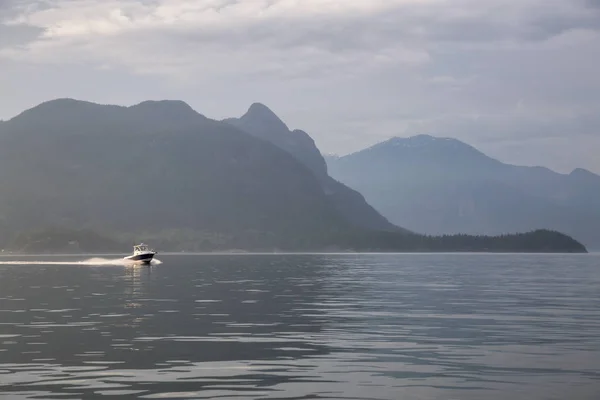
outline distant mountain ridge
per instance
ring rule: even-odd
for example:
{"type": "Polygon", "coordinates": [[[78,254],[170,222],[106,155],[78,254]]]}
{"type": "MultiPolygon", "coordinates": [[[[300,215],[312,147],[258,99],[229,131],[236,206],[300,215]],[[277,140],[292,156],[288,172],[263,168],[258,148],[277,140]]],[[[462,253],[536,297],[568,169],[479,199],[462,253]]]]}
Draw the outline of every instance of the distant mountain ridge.
{"type": "Polygon", "coordinates": [[[266,106],[260,103],[254,103],[242,117],[225,119],[224,121],[254,136],[271,143],[286,151],[310,169],[321,184],[326,194],[332,201],[339,213],[347,220],[357,226],[370,229],[406,232],[406,230],[392,224],[365,201],[364,197],[358,192],[331,178],[328,173],[326,161],[316,146],[314,140],[305,132],[301,130],[290,130],[286,124],[272,111],[266,106]]]}
{"type": "Polygon", "coordinates": [[[206,242],[205,247],[277,247],[309,245],[314,232],[328,233],[349,229],[349,224],[338,215],[316,179],[304,166],[278,147],[253,137],[228,124],[208,119],[181,101],[148,101],[129,107],[96,104],[68,99],[60,99],[41,104],[0,125],[0,234],[5,236],[17,231],[49,226],[93,228],[103,231],[136,233],[178,230],[198,232],[195,242],[206,242]]]}
{"type": "Polygon", "coordinates": [[[564,232],[595,248],[600,248],[600,176],[579,168],[568,174],[560,174],[543,167],[523,167],[506,164],[486,155],[472,146],[455,139],[419,135],[407,138],[394,138],[347,156],[328,160],[330,174],[336,179],[361,192],[372,205],[392,222],[412,230],[429,234],[461,233],[494,235],[543,228],[564,232]]]}
{"type": "Polygon", "coordinates": [[[291,131],[285,123],[272,111],[268,107],[261,103],[253,103],[244,115],[239,118],[229,118],[224,120],[224,122],[231,124],[254,136],[272,143],[288,152],[309,168],[319,177],[327,174],[327,166],[320,152],[317,148],[313,140],[306,132],[299,130],[295,130],[291,131]]]}
{"type": "Polygon", "coordinates": [[[552,230],[530,230],[520,234],[497,237],[475,237],[463,235],[432,237],[411,233],[390,223],[365,201],[362,195],[329,177],[324,159],[308,134],[301,131],[290,131],[280,119],[264,106],[254,104],[244,117],[223,122],[206,118],[181,101],[146,101],[130,107],[98,104],[69,99],[58,99],[41,104],[0,125],[0,246],[11,251],[100,251],[143,240],[160,249],[196,251],[237,249],[267,251],[287,250],[304,251],[494,251],[585,252],[585,247],[571,237],[552,230]]]}

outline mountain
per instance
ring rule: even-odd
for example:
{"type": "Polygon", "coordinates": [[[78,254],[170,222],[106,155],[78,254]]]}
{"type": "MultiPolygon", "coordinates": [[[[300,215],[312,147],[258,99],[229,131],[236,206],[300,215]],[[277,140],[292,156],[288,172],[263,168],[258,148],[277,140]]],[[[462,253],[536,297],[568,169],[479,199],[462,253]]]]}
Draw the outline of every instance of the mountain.
{"type": "Polygon", "coordinates": [[[394,138],[361,151],[336,159],[329,159],[329,172],[334,178],[363,193],[368,202],[392,222],[415,231],[433,235],[456,233],[480,235],[493,235],[542,229],[556,230],[572,236],[591,247],[600,248],[600,208],[597,201],[600,197],[600,177],[588,171],[578,169],[567,175],[556,173],[546,168],[516,166],[503,163],[456,139],[420,135],[408,138],[394,138]]]}
{"type": "MultiPolygon", "coordinates": [[[[329,178],[322,158],[307,134],[293,139],[299,150],[294,153],[258,136],[229,123],[208,119],[181,101],[148,101],[129,107],[102,105],[69,99],[60,99],[41,104],[0,125],[0,248],[20,252],[65,252],[114,251],[127,243],[146,241],[164,251],[224,250],[229,249],[264,250],[453,251],[587,251],[580,243],[558,232],[538,231],[501,237],[446,236],[432,237],[409,233],[388,223],[381,229],[367,229],[373,220],[388,222],[365,203],[362,195],[329,178]],[[361,212],[352,218],[345,218],[354,211],[361,212]]],[[[585,173],[577,173],[578,180],[591,179],[585,173]]],[[[277,126],[277,120],[271,117],[266,123],[277,126]]]]}
{"type": "Polygon", "coordinates": [[[505,252],[558,253],[587,253],[586,247],[571,237],[556,231],[541,229],[528,232],[494,236],[482,235],[477,236],[462,234],[431,236],[418,234],[405,234],[399,242],[397,233],[387,231],[371,232],[367,234],[363,232],[350,232],[337,239],[344,244],[349,248],[360,248],[366,251],[381,252],[391,251],[400,252],[490,252],[501,253],[505,252]]]}
{"type": "Polygon", "coordinates": [[[340,156],[336,154],[323,154],[323,157],[327,165],[328,164],[336,161],[342,156],[340,156]]]}
{"type": "Polygon", "coordinates": [[[253,136],[269,142],[286,151],[311,170],[336,209],[347,221],[358,227],[376,230],[384,230],[406,232],[406,230],[393,225],[370,205],[366,201],[361,194],[330,177],[328,173],[326,161],[316,146],[313,139],[305,132],[301,130],[290,130],[282,120],[266,106],[260,103],[254,103],[241,118],[230,118],[223,121],[244,131],[253,136]]]}
{"type": "Polygon", "coordinates": [[[51,226],[91,228],[111,232],[128,232],[139,236],[142,232],[177,231],[195,232],[194,242],[207,241],[207,246],[283,246],[297,246],[310,242],[314,232],[324,233],[348,229],[348,224],[338,214],[313,174],[302,164],[278,147],[249,135],[230,125],[203,117],[181,101],[149,101],[130,107],[102,105],[67,99],[61,99],[42,104],[0,124],[0,230],[5,240],[16,231],[51,226]]]}

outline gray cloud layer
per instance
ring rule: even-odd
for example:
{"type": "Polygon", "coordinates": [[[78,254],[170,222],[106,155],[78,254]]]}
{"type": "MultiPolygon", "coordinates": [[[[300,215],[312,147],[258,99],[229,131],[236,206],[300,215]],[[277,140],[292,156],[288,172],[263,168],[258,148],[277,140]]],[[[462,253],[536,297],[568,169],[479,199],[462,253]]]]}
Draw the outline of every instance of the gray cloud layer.
{"type": "Polygon", "coordinates": [[[452,136],[466,140],[509,162],[544,164],[565,171],[580,165],[600,172],[600,159],[588,150],[593,146],[600,148],[600,81],[596,69],[600,62],[600,3],[596,0],[327,0],[143,0],[13,0],[0,3],[0,114],[6,118],[38,102],[55,97],[70,96],[102,102],[131,103],[147,98],[182,98],[208,116],[221,117],[239,114],[254,100],[267,103],[293,126],[309,130],[324,151],[346,153],[395,135],[405,136],[420,133],[452,136]]]}

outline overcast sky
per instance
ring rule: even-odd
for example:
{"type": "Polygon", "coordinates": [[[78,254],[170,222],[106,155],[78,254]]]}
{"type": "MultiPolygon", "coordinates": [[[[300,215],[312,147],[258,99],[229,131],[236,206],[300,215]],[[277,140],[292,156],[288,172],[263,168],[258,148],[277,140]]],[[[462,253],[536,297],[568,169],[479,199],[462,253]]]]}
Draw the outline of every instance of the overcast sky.
{"type": "Polygon", "coordinates": [[[425,133],[459,138],[504,161],[527,165],[544,165],[565,173],[578,166],[600,172],[600,0],[0,0],[0,118],[7,119],[28,108],[52,98],[67,97],[103,103],[131,105],[146,99],[181,99],[209,118],[241,116],[252,102],[263,102],[292,127],[307,130],[323,152],[345,154],[392,137],[425,133]]]}

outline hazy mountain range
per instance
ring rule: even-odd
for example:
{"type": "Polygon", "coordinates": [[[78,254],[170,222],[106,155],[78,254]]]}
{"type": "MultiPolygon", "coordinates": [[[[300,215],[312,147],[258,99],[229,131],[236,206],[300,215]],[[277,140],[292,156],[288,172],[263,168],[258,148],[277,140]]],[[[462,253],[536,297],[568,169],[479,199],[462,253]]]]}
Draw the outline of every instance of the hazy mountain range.
{"type": "MultiPolygon", "coordinates": [[[[348,230],[350,224],[335,211],[335,205],[324,194],[319,180],[301,163],[280,148],[243,132],[229,124],[205,118],[181,101],[147,101],[131,107],[102,105],[66,99],[45,102],[0,125],[0,231],[5,232],[42,226],[73,226],[123,232],[157,232],[167,229],[187,230],[197,234],[189,240],[198,241],[198,231],[206,234],[205,240],[232,246],[256,246],[267,242],[276,247],[308,237],[309,233],[348,230]]],[[[362,201],[366,209],[381,221],[386,221],[362,201]]]]}
{"type": "Polygon", "coordinates": [[[341,157],[327,156],[330,175],[362,193],[368,202],[392,222],[412,230],[429,234],[463,233],[492,235],[526,231],[537,228],[552,229],[567,233],[592,248],[600,249],[600,176],[579,168],[568,174],[560,174],[543,167],[528,167],[509,165],[487,156],[473,147],[455,139],[419,135],[408,138],[394,138],[353,154],[341,157]]]}
{"type": "Polygon", "coordinates": [[[40,249],[47,245],[54,248],[71,236],[85,236],[78,244],[100,242],[98,232],[110,236],[103,242],[107,248],[125,240],[143,240],[172,249],[200,250],[221,248],[310,250],[328,248],[403,250],[500,250],[580,251],[584,248],[567,236],[548,231],[495,239],[466,237],[428,238],[392,224],[367,202],[361,194],[330,177],[325,160],[308,134],[298,130],[291,131],[267,106],[254,103],[243,117],[218,121],[206,118],[181,101],[148,101],[129,107],[103,105],[68,99],[58,99],[41,104],[0,125],[0,244],[17,243],[24,248],[40,249]]]}
{"type": "Polygon", "coordinates": [[[321,185],[325,194],[332,202],[335,208],[343,218],[360,227],[378,230],[404,231],[403,229],[393,225],[366,202],[361,194],[330,177],[328,173],[326,161],[310,136],[302,130],[289,130],[285,123],[263,104],[254,103],[242,117],[227,119],[223,121],[235,126],[257,138],[264,140],[277,146],[293,156],[304,165],[310,169],[321,185]]]}

